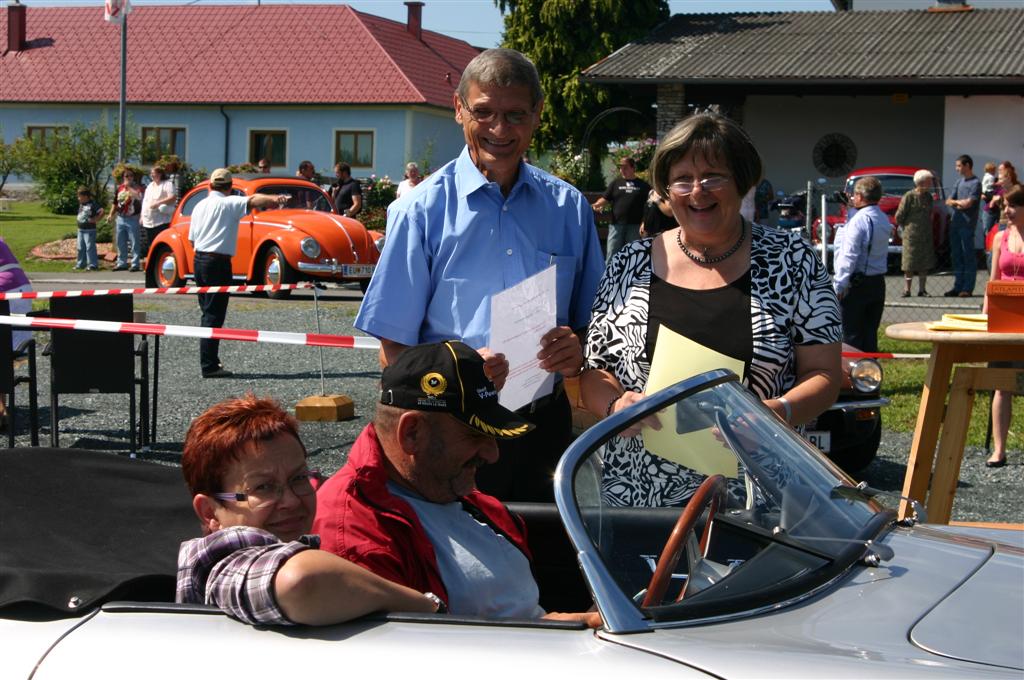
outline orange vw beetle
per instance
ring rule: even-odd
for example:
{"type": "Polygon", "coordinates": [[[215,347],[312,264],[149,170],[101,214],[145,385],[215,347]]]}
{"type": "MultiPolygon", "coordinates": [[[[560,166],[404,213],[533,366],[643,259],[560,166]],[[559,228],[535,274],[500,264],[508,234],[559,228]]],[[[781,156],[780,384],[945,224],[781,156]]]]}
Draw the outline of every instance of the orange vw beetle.
{"type": "MultiPolygon", "coordinates": [[[[235,195],[270,194],[290,194],[291,199],[284,207],[262,210],[254,209],[240,221],[236,253],[232,259],[232,270],[236,281],[254,284],[281,284],[309,280],[334,281],[358,281],[364,292],[377,264],[383,243],[383,234],[366,229],[359,221],[335,213],[329,196],[317,185],[299,178],[260,176],[234,177],[232,190],[235,195]]],[[[159,235],[151,245],[146,262],[146,286],[173,287],[180,286],[193,276],[193,248],[187,237],[193,209],[209,192],[209,181],[204,181],[187,193],[176,209],[170,227],[159,235]]],[[[273,295],[283,297],[290,291],[282,291],[273,295]]]]}

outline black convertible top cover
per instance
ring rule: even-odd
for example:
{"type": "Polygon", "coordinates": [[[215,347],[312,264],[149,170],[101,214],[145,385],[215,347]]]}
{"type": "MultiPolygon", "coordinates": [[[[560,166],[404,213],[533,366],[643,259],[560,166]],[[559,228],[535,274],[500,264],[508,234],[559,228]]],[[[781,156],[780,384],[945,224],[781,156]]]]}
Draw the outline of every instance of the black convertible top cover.
{"type": "Polygon", "coordinates": [[[139,461],[104,453],[70,449],[26,448],[0,451],[0,612],[42,610],[76,617],[111,599],[174,601],[177,550],[182,541],[200,534],[180,468],[139,461]]]}

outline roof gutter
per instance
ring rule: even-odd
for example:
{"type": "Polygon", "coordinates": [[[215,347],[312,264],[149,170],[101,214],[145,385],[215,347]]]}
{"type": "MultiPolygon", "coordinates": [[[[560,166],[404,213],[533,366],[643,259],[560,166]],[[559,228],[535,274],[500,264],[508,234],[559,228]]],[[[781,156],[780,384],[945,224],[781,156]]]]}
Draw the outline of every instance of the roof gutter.
{"type": "Polygon", "coordinates": [[[969,85],[977,86],[981,85],[995,86],[1024,85],[1024,76],[983,76],[927,79],[921,78],[912,79],[902,78],[860,78],[848,77],[810,78],[805,77],[783,78],[684,78],[659,76],[646,78],[642,77],[624,77],[590,76],[584,73],[582,78],[585,82],[597,84],[632,85],[652,85],[675,84],[690,86],[764,86],[797,85],[807,87],[824,85],[849,87],[858,85],[899,87],[903,88],[942,85],[962,86],[969,85]]]}
{"type": "Polygon", "coordinates": [[[224,104],[219,104],[219,111],[225,120],[224,139],[224,162],[223,167],[226,167],[230,165],[229,161],[230,127],[231,121],[224,109],[224,104]]]}

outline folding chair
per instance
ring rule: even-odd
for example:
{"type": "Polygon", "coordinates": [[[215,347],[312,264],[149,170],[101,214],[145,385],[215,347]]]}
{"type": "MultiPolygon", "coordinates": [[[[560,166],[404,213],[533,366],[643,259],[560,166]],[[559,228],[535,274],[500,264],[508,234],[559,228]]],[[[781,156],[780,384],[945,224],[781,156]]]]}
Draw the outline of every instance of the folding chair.
{"type": "MultiPolygon", "coordinates": [[[[16,425],[16,389],[18,385],[27,384],[28,390],[31,446],[38,446],[38,411],[37,394],[36,343],[33,337],[20,343],[17,348],[12,348],[13,326],[0,323],[0,393],[6,395],[6,423],[9,448],[14,448],[16,425]],[[27,374],[20,375],[15,371],[14,361],[27,357],[27,374]]],[[[0,315],[10,315],[10,306],[8,300],[0,300],[0,315]]]]}
{"type": "MultiPolygon", "coordinates": [[[[148,344],[144,335],[136,349],[133,335],[127,334],[65,329],[53,329],[49,351],[51,362],[51,447],[59,447],[59,394],[108,393],[125,393],[129,394],[130,437],[130,451],[136,452],[138,422],[136,418],[136,386],[140,388],[142,403],[141,425],[142,445],[148,445],[148,344]],[[136,377],[136,356],[141,358],[140,376],[136,377]]],[[[129,295],[109,295],[109,296],[52,298],[49,311],[53,317],[126,322],[133,322],[133,298],[129,295]]]]}

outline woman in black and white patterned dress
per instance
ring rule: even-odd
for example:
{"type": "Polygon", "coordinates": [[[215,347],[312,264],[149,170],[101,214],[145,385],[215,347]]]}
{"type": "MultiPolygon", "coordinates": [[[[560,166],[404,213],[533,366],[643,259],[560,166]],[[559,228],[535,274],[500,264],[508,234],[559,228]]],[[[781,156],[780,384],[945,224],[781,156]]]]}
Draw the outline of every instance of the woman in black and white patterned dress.
{"type": "MultiPolygon", "coordinates": [[[[826,271],[807,243],[795,235],[748,222],[740,215],[741,198],[761,177],[761,159],[744,131],[727,117],[704,113],[684,119],[661,142],[652,161],[652,183],[656,191],[668,198],[680,227],[627,245],[611,260],[599,287],[587,336],[586,370],[581,378],[581,395],[587,410],[604,417],[643,398],[658,330],[662,325],[694,341],[744,363],[743,383],[789,424],[798,425],[815,418],[833,402],[839,392],[842,330],[838,304],[826,271]]],[[[615,439],[605,448],[603,494],[606,503],[635,506],[682,504],[696,489],[704,477],[645,451],[641,436],[615,439]]]]}

